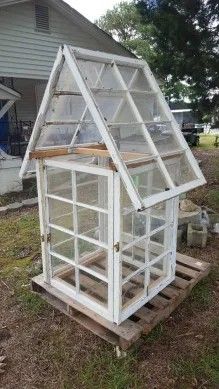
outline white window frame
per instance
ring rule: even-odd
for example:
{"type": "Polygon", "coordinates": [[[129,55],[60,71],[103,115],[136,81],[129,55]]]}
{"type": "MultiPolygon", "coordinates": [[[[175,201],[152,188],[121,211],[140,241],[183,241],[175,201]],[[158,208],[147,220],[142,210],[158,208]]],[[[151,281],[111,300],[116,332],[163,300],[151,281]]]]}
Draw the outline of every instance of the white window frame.
{"type": "MultiPolygon", "coordinates": [[[[50,76],[50,77],[33,131],[25,156],[20,175],[23,176],[27,165],[29,153],[34,150],[38,139],[40,135],[40,129],[45,119],[46,112],[59,74],[65,60],[69,67],[69,69],[76,81],[86,104],[86,109],[88,107],[96,125],[104,141],[114,163],[121,176],[130,198],[136,210],[140,211],[157,203],[177,196],[182,193],[190,190],[202,185],[206,182],[197,162],[187,144],[180,130],[148,65],[142,60],[125,57],[64,45],[60,48],[50,76]],[[169,190],[145,198],[141,198],[133,181],[126,165],[122,159],[119,151],[100,110],[96,102],[93,94],[83,77],[77,61],[80,58],[87,60],[101,61],[104,64],[109,63],[113,65],[115,76],[119,82],[123,87],[137,122],[141,125],[145,139],[151,150],[152,156],[156,162],[167,183],[169,190]],[[173,182],[162,159],[147,129],[147,124],[145,124],[133,99],[129,89],[124,82],[117,65],[124,65],[141,69],[150,85],[152,92],[157,95],[158,102],[164,114],[171,125],[174,133],[185,154],[186,157],[197,178],[185,184],[176,187],[173,182]]],[[[71,143],[68,147],[68,152],[72,153],[76,136],[74,136],[71,143]]]]}
{"type": "MultiPolygon", "coordinates": [[[[113,241],[114,237],[113,232],[113,203],[114,199],[112,195],[113,189],[113,171],[93,166],[81,165],[76,162],[60,161],[49,159],[43,161],[37,161],[37,174],[39,201],[40,225],[41,233],[44,237],[41,244],[42,246],[43,272],[45,281],[61,291],[94,311],[110,321],[113,321],[113,290],[114,286],[113,279],[114,275],[113,266],[113,254],[114,256],[113,241]],[[71,171],[74,178],[76,172],[81,172],[106,177],[108,182],[108,209],[86,205],[86,208],[98,210],[108,215],[108,243],[105,244],[99,240],[90,238],[83,234],[78,234],[77,225],[77,217],[76,206],[78,206],[78,202],[72,199],[67,199],[47,193],[47,176],[46,167],[60,168],[71,171]],[[50,228],[54,228],[59,231],[63,231],[76,239],[82,238],[83,240],[94,244],[101,248],[106,249],[108,259],[106,264],[108,273],[107,277],[89,268],[79,264],[79,257],[76,249],[75,261],[73,261],[59,254],[52,252],[50,248],[50,242],[47,242],[47,235],[50,231],[50,228]],[[79,282],[79,268],[88,274],[92,275],[108,284],[108,307],[106,308],[91,298],[80,293],[78,288],[79,282]],[[73,218],[76,223],[76,230],[74,232],[63,227],[51,224],[49,218],[49,209],[48,202],[49,198],[56,199],[73,205],[73,218]],[[60,279],[52,277],[51,260],[51,255],[55,256],[63,261],[67,264],[74,266],[75,270],[76,285],[75,289],[60,279]]],[[[74,194],[75,196],[76,186],[75,179],[72,180],[74,194]]],[[[82,207],[85,204],[80,203],[82,207]]]]}

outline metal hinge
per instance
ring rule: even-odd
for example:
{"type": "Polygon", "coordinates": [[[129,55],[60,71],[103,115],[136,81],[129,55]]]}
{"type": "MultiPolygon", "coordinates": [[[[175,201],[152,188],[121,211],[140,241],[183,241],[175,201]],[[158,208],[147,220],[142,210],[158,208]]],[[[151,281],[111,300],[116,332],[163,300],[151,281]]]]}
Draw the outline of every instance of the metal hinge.
{"type": "Polygon", "coordinates": [[[118,252],[119,252],[120,248],[120,244],[118,241],[114,246],[115,251],[118,252]]]}
{"type": "MultiPolygon", "coordinates": [[[[49,232],[46,236],[46,242],[50,242],[51,240],[51,235],[49,232]]],[[[45,242],[45,237],[42,233],[41,238],[41,242],[45,242]]]]}

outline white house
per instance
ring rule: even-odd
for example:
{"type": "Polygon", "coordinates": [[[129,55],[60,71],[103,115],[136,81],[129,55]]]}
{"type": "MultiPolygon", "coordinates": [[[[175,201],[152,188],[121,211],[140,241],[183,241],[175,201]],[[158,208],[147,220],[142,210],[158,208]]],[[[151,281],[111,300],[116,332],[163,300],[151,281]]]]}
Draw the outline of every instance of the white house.
{"type": "MultiPolygon", "coordinates": [[[[41,100],[58,48],[62,44],[66,44],[132,57],[133,55],[117,42],[71,7],[62,0],[0,0],[0,83],[15,90],[21,94],[21,98],[0,121],[0,147],[8,150],[8,140],[10,135],[11,152],[15,154],[23,154],[22,145],[24,150],[36,116],[41,100]]],[[[0,109],[3,102],[0,99],[0,109]]]]}

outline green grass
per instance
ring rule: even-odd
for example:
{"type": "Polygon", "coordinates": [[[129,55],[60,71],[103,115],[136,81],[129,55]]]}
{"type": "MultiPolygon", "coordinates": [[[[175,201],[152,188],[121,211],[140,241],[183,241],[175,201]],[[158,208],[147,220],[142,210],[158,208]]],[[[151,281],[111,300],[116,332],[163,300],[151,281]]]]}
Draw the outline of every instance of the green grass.
{"type": "Polygon", "coordinates": [[[204,309],[208,308],[212,301],[214,296],[213,294],[211,281],[208,277],[199,282],[195,288],[193,289],[189,299],[189,303],[192,309],[195,308],[200,308],[204,309]]]}
{"type": "Polygon", "coordinates": [[[205,349],[199,357],[193,360],[188,358],[183,357],[177,358],[174,362],[171,367],[172,372],[175,377],[180,379],[181,382],[183,379],[191,381],[191,379],[197,379],[197,380],[201,377],[207,380],[208,384],[208,387],[210,387],[209,384],[215,385],[219,384],[219,349],[205,349]]]}
{"type": "Polygon", "coordinates": [[[14,268],[21,267],[21,268],[26,267],[30,264],[32,259],[38,254],[40,255],[40,238],[38,214],[37,211],[31,211],[18,214],[12,214],[4,218],[1,218],[0,225],[0,234],[1,238],[0,243],[0,274],[4,275],[9,275],[13,272],[14,268]]]}
{"type": "Polygon", "coordinates": [[[38,214],[37,210],[33,210],[17,214],[13,213],[5,218],[1,218],[0,227],[0,277],[9,287],[12,291],[16,300],[24,310],[32,314],[39,314],[46,305],[38,296],[30,291],[30,278],[35,275],[41,272],[41,266],[33,260],[36,256],[40,256],[40,238],[38,214]]]}
{"type": "Polygon", "coordinates": [[[136,358],[133,354],[129,354],[125,357],[119,360],[113,352],[106,351],[100,353],[97,355],[91,356],[89,361],[84,365],[80,373],[79,378],[82,384],[88,389],[94,388],[99,389],[117,389],[140,388],[141,385],[136,372],[137,362],[136,358]]]}
{"type": "Polygon", "coordinates": [[[143,336],[146,342],[154,342],[158,340],[163,336],[164,336],[164,328],[163,323],[158,323],[160,324],[157,324],[155,328],[147,335],[143,336]]]}
{"type": "Polygon", "coordinates": [[[215,210],[219,210],[219,188],[217,189],[210,189],[207,194],[206,199],[207,203],[209,207],[215,210]]]}
{"type": "Polygon", "coordinates": [[[215,135],[200,134],[199,139],[199,146],[197,146],[203,148],[207,149],[211,148],[215,148],[215,145],[214,145],[216,137],[215,135]]]}

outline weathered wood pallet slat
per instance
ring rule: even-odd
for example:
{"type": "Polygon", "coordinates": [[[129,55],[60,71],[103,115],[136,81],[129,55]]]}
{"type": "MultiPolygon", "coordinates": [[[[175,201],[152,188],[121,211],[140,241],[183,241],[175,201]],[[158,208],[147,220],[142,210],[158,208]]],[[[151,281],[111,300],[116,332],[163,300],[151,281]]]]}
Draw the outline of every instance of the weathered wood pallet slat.
{"type": "Polygon", "coordinates": [[[48,302],[56,308],[84,327],[113,345],[119,345],[124,351],[133,345],[139,340],[142,334],[147,334],[160,322],[167,318],[176,308],[189,294],[194,286],[210,272],[210,264],[206,262],[197,260],[193,258],[177,253],[176,277],[174,281],[128,319],[118,326],[110,322],[67,296],[53,287],[44,282],[42,275],[33,278],[32,283],[32,287],[33,291],[37,292],[48,302]]]}

